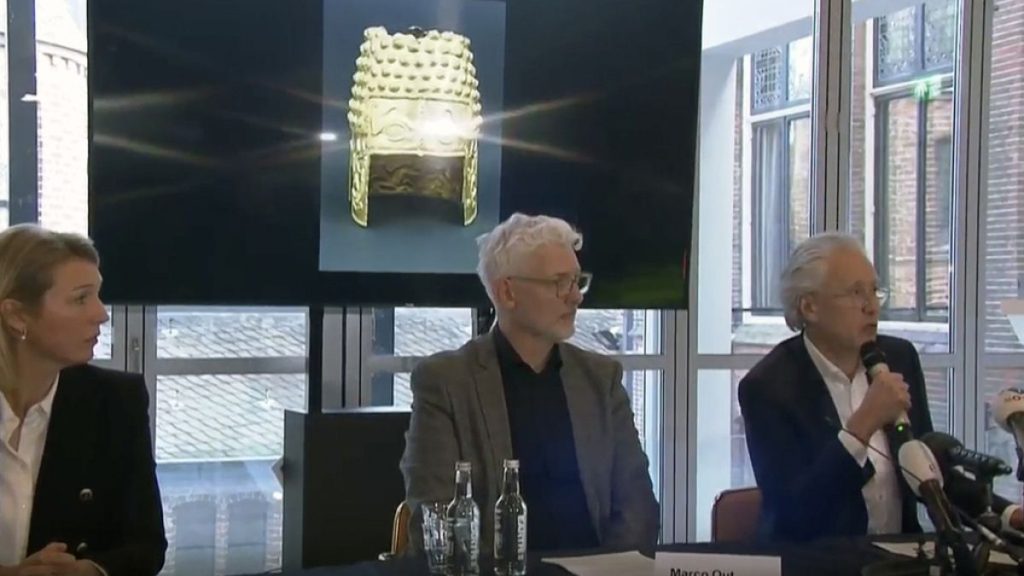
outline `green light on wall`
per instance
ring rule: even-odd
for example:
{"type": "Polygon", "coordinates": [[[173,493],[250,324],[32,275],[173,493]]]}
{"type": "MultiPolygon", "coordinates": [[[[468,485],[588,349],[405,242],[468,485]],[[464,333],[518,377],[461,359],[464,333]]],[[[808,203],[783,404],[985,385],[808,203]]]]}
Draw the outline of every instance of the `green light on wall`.
{"type": "Polygon", "coordinates": [[[928,78],[922,79],[915,83],[914,88],[914,96],[921,101],[930,101],[936,98],[942,90],[942,76],[935,75],[928,78]]]}

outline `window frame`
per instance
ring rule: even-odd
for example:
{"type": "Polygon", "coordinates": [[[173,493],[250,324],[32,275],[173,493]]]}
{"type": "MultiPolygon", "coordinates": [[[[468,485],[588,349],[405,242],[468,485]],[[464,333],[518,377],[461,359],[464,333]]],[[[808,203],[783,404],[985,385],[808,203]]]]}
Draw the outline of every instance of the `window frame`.
{"type": "Polygon", "coordinates": [[[953,74],[956,66],[956,57],[951,64],[929,68],[926,64],[926,48],[925,29],[929,2],[922,2],[908,7],[915,9],[914,26],[914,44],[916,52],[914,64],[908,72],[887,76],[882,76],[881,55],[881,25],[884,17],[872,18],[873,39],[871,56],[873,65],[872,81],[874,87],[892,86],[916,80],[926,76],[953,74]]]}
{"type": "Polygon", "coordinates": [[[751,124],[751,238],[750,249],[751,259],[750,307],[742,311],[759,316],[781,316],[783,309],[779,303],[770,301],[770,288],[766,283],[777,277],[781,270],[773,272],[764,269],[767,265],[763,256],[765,252],[765,230],[772,226],[765,221],[765,195],[763,185],[761,155],[762,140],[758,138],[759,131],[769,126],[780,126],[781,152],[779,161],[782,178],[779,197],[774,200],[784,206],[784,242],[772,249],[785,261],[794,248],[790,232],[792,227],[791,209],[792,199],[792,175],[790,170],[791,152],[790,142],[792,125],[799,120],[811,120],[810,111],[793,107],[785,113],[766,119],[752,119],[751,124]]]}
{"type": "Polygon", "coordinates": [[[776,112],[799,106],[806,106],[810,104],[811,98],[790,99],[789,90],[790,54],[790,45],[807,37],[803,36],[792,41],[784,43],[780,46],[773,46],[763,50],[755,51],[750,58],[750,69],[751,73],[749,114],[752,116],[776,112]],[[781,49],[782,53],[780,77],[782,96],[778,104],[760,107],[756,106],[756,81],[757,75],[756,64],[758,55],[768,50],[781,49]]]}
{"type": "MultiPolygon", "coordinates": [[[[931,98],[917,98],[917,137],[915,145],[916,173],[915,242],[915,304],[913,309],[893,310],[890,299],[882,307],[880,319],[885,321],[947,324],[951,321],[949,308],[943,313],[927,306],[927,231],[928,109],[931,98]]],[[[914,97],[914,88],[917,82],[926,81],[924,77],[930,77],[931,73],[922,73],[921,77],[905,79],[903,85],[872,95],[875,113],[873,128],[875,132],[873,188],[875,208],[873,218],[874,230],[872,252],[880,284],[891,289],[892,284],[888,263],[890,252],[890,228],[887,221],[889,200],[889,169],[887,159],[889,150],[888,131],[889,107],[894,101],[914,97]]],[[[953,78],[950,74],[939,77],[938,85],[942,93],[953,89],[953,78]]],[[[950,198],[947,206],[951,212],[956,201],[950,198]]],[[[876,36],[873,47],[877,52],[878,44],[876,36]]],[[[950,287],[951,292],[954,284],[951,278],[950,287]]],[[[952,183],[949,192],[954,193],[952,183]]],[[[951,236],[950,245],[954,242],[951,236]]],[[[950,254],[951,262],[954,256],[950,254]]]]}

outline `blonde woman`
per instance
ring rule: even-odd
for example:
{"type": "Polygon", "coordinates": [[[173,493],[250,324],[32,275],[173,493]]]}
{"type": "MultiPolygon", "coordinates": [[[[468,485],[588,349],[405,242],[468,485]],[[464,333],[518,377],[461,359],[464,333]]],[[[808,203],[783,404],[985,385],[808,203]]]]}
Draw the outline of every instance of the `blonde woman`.
{"type": "Polygon", "coordinates": [[[19,225],[0,232],[0,576],[59,575],[145,576],[157,574],[163,565],[166,542],[149,430],[147,393],[143,377],[88,366],[107,314],[99,295],[101,280],[98,255],[89,239],[77,235],[52,232],[33,225],[19,225]]]}

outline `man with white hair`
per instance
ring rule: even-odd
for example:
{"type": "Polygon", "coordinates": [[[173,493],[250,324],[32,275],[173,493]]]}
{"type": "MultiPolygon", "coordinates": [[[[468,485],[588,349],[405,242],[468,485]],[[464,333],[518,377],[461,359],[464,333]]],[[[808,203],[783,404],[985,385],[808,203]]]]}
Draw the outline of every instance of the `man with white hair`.
{"type": "MultiPolygon", "coordinates": [[[[795,249],[780,281],[786,324],[799,334],[780,343],[741,379],[738,392],[750,459],[763,499],[761,530],[764,536],[797,541],[834,536],[920,532],[916,500],[894,462],[897,450],[887,429],[906,411],[915,438],[932,431],[923,371],[917,351],[909,341],[877,334],[880,308],[887,294],[879,285],[875,271],[856,238],[842,233],[826,233],[807,239],[795,249]],[[860,355],[861,346],[873,340],[884,354],[891,372],[874,375],[870,383],[860,355]]],[[[995,509],[1004,511],[1004,521],[1020,525],[1020,511],[999,498],[995,509]]]]}
{"type": "Polygon", "coordinates": [[[401,468],[405,479],[407,502],[414,512],[409,527],[409,549],[415,552],[423,548],[420,503],[452,499],[455,461],[472,462],[473,495],[481,510],[481,555],[492,551],[494,504],[500,495],[504,459],[519,459],[521,491],[528,508],[528,546],[530,550],[581,549],[637,549],[651,554],[657,541],[659,509],[622,380],[622,366],[615,361],[564,342],[574,334],[576,312],[591,279],[581,270],[575,253],[582,244],[582,236],[561,219],[517,214],[479,238],[478,274],[496,310],[496,326],[458,350],[435,355],[419,363],[412,375],[413,407],[401,468]]]}

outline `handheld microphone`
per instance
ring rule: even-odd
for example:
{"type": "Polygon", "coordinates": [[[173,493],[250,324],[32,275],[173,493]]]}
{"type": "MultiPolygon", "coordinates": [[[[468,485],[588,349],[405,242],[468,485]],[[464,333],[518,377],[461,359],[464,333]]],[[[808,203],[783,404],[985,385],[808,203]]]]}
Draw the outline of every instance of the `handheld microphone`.
{"type": "Polygon", "coordinates": [[[1016,388],[1008,388],[1001,391],[991,405],[996,423],[1014,437],[1016,444],[1016,450],[1018,458],[1017,480],[1024,482],[1024,451],[1024,401],[1024,391],[1016,388]]]}
{"type": "MultiPolygon", "coordinates": [[[[868,376],[870,383],[879,375],[890,372],[885,355],[875,341],[868,341],[861,346],[860,355],[868,376]]],[[[892,427],[894,443],[898,446],[913,438],[909,417],[904,410],[897,418],[892,427]]]]}

